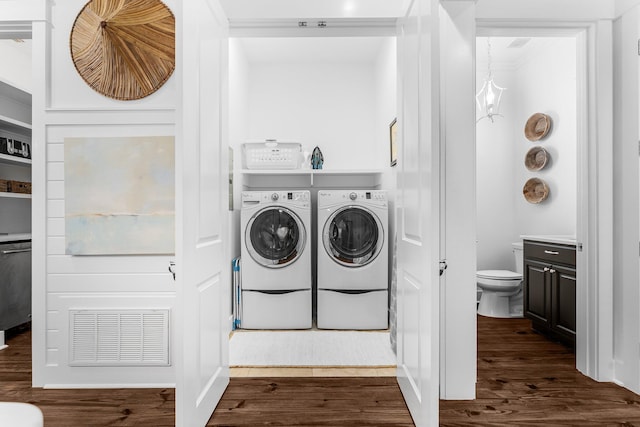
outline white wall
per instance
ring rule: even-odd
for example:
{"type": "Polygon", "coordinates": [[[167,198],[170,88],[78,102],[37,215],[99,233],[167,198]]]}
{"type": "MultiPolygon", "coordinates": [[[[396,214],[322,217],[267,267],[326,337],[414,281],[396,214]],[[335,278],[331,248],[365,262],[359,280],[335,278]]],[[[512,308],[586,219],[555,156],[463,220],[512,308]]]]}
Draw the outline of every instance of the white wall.
{"type": "Polygon", "coordinates": [[[301,142],[304,150],[311,152],[317,145],[325,156],[323,169],[344,170],[382,168],[387,158],[387,151],[376,148],[375,119],[376,88],[373,63],[297,63],[252,63],[249,70],[249,114],[247,138],[262,140],[268,138],[301,142]]]}
{"type": "Polygon", "coordinates": [[[4,58],[4,65],[0,71],[0,80],[10,84],[15,87],[19,88],[26,92],[31,93],[32,89],[31,56],[31,40],[24,40],[21,42],[17,42],[11,39],[0,39],[0,57],[4,58]]]}
{"type": "MultiPolygon", "coordinates": [[[[34,57],[44,65],[34,81],[34,122],[43,126],[34,128],[34,273],[34,385],[39,386],[165,386],[175,383],[174,367],[69,367],[69,309],[174,309],[175,286],[167,269],[172,256],[65,256],[64,138],[71,137],[111,136],[174,136],[175,83],[172,78],[157,92],[142,100],[125,102],[109,99],[95,92],[86,85],[74,68],[69,52],[69,36],[74,19],[86,2],[82,0],[71,0],[51,5],[51,25],[44,35],[49,42],[34,45],[34,57]]],[[[171,9],[174,1],[166,1],[171,9]]]]}
{"type": "MultiPolygon", "coordinates": [[[[494,117],[494,123],[485,117],[476,124],[476,148],[477,234],[477,270],[494,269],[513,269],[515,265],[511,250],[511,243],[515,241],[516,227],[515,200],[519,193],[518,183],[515,178],[517,163],[513,137],[516,126],[517,97],[515,71],[512,67],[499,69],[494,67],[493,73],[496,84],[507,89],[503,94],[500,111],[503,117],[494,117]]],[[[486,66],[477,66],[476,89],[481,89],[486,73],[486,66]]],[[[477,53],[479,57],[487,53],[479,48],[477,53]]],[[[482,116],[478,110],[477,117],[482,116]]],[[[483,42],[478,46],[485,46],[483,42]]]]}
{"type": "MultiPolygon", "coordinates": [[[[390,168],[389,126],[391,122],[397,115],[397,57],[396,38],[387,38],[382,41],[380,50],[374,65],[375,81],[375,98],[376,116],[374,125],[375,139],[376,143],[374,151],[382,158],[376,160],[382,163],[378,167],[392,173],[396,170],[390,168]]],[[[385,188],[395,188],[395,181],[389,181],[389,184],[384,185],[385,188]]],[[[389,180],[394,180],[394,177],[388,176],[389,180]]]]}
{"type": "Polygon", "coordinates": [[[396,309],[396,279],[394,275],[395,248],[396,224],[395,206],[397,181],[396,167],[390,167],[389,126],[392,120],[397,117],[397,41],[394,37],[384,40],[375,64],[376,94],[376,122],[375,126],[376,142],[376,150],[382,153],[387,153],[385,172],[382,177],[382,188],[387,190],[389,205],[389,225],[387,238],[389,259],[389,281],[391,289],[389,302],[391,338],[392,346],[395,352],[397,314],[396,309]]]}
{"type": "Polygon", "coordinates": [[[232,219],[230,223],[230,248],[232,257],[240,256],[240,217],[242,182],[241,170],[242,160],[241,144],[248,139],[248,132],[249,90],[249,64],[241,40],[232,37],[229,42],[229,145],[233,151],[233,181],[234,185],[233,192],[233,205],[232,219]]]}
{"type": "Polygon", "coordinates": [[[550,188],[549,198],[540,204],[529,204],[520,194],[516,199],[516,232],[520,234],[547,234],[576,235],[577,163],[577,130],[576,113],[577,109],[576,80],[576,43],[573,37],[554,39],[529,54],[526,61],[518,67],[516,92],[518,97],[513,142],[516,148],[514,163],[516,167],[516,186],[520,189],[529,178],[538,177],[546,181],[550,188]],[[524,125],[529,117],[536,112],[541,112],[550,116],[552,121],[551,129],[546,137],[534,143],[527,140],[524,135],[524,125]],[[541,146],[549,152],[551,160],[543,170],[536,172],[529,172],[524,165],[524,159],[528,150],[535,145],[541,146]]]}
{"type": "MultiPolygon", "coordinates": [[[[512,69],[495,69],[494,75],[497,85],[508,88],[503,94],[503,105],[500,110],[504,117],[496,117],[494,124],[484,118],[477,125],[477,191],[478,213],[478,269],[511,269],[515,266],[510,244],[520,240],[519,236],[525,234],[576,235],[577,185],[576,63],[575,38],[551,38],[526,56],[525,60],[514,65],[512,69]],[[524,134],[524,126],[528,118],[537,111],[547,114],[552,118],[552,128],[546,137],[536,142],[528,141],[524,134]],[[528,203],[521,193],[526,180],[533,177],[544,179],[550,187],[550,195],[544,202],[537,204],[528,203]],[[544,147],[552,159],[542,171],[532,172],[527,170],[523,162],[527,151],[537,145],[544,147]]],[[[479,89],[486,74],[486,67],[477,66],[477,84],[479,89]]],[[[482,58],[483,52],[478,49],[478,56],[482,58]]]]}

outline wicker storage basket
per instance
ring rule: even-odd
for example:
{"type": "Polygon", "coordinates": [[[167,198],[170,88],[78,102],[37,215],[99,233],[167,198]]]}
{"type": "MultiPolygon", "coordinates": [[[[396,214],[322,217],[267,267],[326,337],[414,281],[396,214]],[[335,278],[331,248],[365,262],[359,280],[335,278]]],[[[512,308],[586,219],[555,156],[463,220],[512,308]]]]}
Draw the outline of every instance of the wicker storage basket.
{"type": "Polygon", "coordinates": [[[8,183],[9,181],[4,179],[0,179],[0,192],[8,192],[8,183]]]}
{"type": "Polygon", "coordinates": [[[18,181],[10,180],[12,181],[8,181],[8,191],[11,192],[16,193],[31,194],[31,184],[30,182],[26,182],[18,181]]]}

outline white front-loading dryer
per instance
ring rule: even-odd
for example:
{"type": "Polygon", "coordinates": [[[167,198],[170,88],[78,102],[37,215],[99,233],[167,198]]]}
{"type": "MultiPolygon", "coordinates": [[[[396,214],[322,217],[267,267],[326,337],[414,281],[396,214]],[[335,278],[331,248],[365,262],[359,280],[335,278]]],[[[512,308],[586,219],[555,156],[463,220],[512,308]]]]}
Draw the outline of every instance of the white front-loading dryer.
{"type": "Polygon", "coordinates": [[[381,190],[322,190],[318,192],[317,231],[318,235],[317,262],[317,327],[324,329],[386,329],[388,324],[388,204],[386,192],[381,190]]]}
{"type": "Polygon", "coordinates": [[[312,320],[311,307],[312,302],[311,253],[311,199],[309,191],[247,191],[242,193],[241,224],[241,264],[242,312],[241,327],[247,329],[301,329],[310,328],[312,320]]]}

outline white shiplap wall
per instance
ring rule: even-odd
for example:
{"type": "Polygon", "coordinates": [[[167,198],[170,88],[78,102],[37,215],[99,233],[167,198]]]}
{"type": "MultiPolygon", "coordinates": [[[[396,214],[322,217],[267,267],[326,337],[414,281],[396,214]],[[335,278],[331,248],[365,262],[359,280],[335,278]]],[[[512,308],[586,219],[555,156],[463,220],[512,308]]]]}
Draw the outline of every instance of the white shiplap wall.
{"type": "MultiPolygon", "coordinates": [[[[75,0],[50,4],[52,25],[45,30],[48,44],[34,43],[34,57],[45,58],[43,75],[37,77],[36,87],[44,82],[45,98],[35,99],[34,106],[43,105],[42,115],[36,110],[37,120],[42,127],[37,130],[43,140],[36,141],[34,149],[39,151],[33,167],[44,167],[45,174],[35,174],[34,230],[44,230],[45,241],[38,247],[42,235],[34,235],[34,263],[38,264],[34,280],[35,310],[44,310],[33,314],[44,322],[44,331],[34,327],[34,351],[36,363],[34,367],[34,384],[39,385],[69,387],[105,386],[152,387],[170,386],[175,383],[174,367],[69,367],[70,331],[70,310],[134,310],[165,309],[170,311],[169,338],[171,343],[175,290],[168,266],[172,256],[65,256],[65,224],[64,139],[73,137],[173,136],[175,131],[175,83],[171,78],[159,91],[141,100],[125,102],[109,99],[95,92],[86,85],[75,70],[69,52],[69,35],[74,19],[86,2],[82,0],[75,0]]],[[[34,29],[34,42],[40,30],[34,29]]],[[[174,2],[165,1],[171,9],[174,2]]],[[[170,361],[175,350],[170,348],[170,361]]]]}

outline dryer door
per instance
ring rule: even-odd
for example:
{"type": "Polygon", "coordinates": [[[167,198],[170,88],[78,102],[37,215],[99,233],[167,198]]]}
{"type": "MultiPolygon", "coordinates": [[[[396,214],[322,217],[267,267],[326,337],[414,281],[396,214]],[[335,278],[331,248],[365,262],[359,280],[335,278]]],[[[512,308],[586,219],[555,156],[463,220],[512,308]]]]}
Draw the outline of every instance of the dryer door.
{"type": "Polygon", "coordinates": [[[306,238],[306,232],[300,218],[293,211],[281,206],[271,206],[256,213],[248,222],[245,233],[246,246],[251,257],[259,264],[271,268],[280,268],[289,265],[297,260],[303,252],[306,238]]]}
{"type": "Polygon", "coordinates": [[[328,254],[335,262],[348,267],[360,267],[368,264],[374,260],[381,251],[384,240],[384,230],[380,221],[374,213],[362,206],[347,206],[336,211],[330,216],[324,226],[322,239],[324,247],[328,254]]]}

